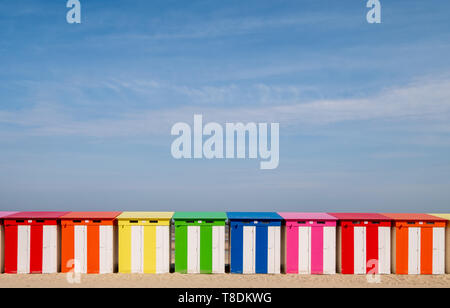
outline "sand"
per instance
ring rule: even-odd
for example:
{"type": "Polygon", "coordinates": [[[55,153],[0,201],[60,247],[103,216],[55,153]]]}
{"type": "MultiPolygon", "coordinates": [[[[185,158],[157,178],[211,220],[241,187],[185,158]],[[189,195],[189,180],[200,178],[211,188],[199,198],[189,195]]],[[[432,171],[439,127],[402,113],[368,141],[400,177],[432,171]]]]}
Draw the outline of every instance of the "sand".
{"type": "Polygon", "coordinates": [[[36,287],[41,288],[52,287],[69,288],[74,287],[78,288],[105,287],[109,288],[122,287],[169,287],[192,288],[218,287],[231,288],[255,288],[316,287],[388,287],[425,287],[450,288],[450,275],[441,275],[433,276],[429,275],[417,276],[391,275],[382,275],[380,283],[368,283],[366,276],[344,275],[310,275],[306,276],[292,275],[232,275],[228,274],[212,275],[186,275],[175,273],[171,274],[116,274],[94,275],[80,275],[81,283],[69,283],[65,274],[35,275],[14,275],[0,274],[0,288],[17,287],[36,287]]]}

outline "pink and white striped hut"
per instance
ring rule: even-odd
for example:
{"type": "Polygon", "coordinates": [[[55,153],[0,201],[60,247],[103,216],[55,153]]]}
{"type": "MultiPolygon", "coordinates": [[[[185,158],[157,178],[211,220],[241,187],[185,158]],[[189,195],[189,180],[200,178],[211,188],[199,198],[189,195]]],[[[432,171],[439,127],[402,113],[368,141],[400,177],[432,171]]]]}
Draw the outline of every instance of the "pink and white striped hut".
{"type": "Polygon", "coordinates": [[[284,220],[282,231],[282,265],[286,274],[336,274],[336,218],[325,213],[280,212],[279,214],[284,220]]]}

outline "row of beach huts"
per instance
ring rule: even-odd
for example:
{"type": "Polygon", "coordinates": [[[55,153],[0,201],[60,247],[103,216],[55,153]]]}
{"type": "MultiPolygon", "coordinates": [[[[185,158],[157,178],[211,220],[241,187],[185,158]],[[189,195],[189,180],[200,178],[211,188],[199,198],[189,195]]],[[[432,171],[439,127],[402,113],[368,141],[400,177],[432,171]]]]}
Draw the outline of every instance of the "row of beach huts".
{"type": "Polygon", "coordinates": [[[173,262],[176,273],[225,273],[225,265],[229,264],[230,273],[286,274],[444,274],[450,272],[450,214],[306,213],[288,212],[120,212],[0,212],[1,234],[1,271],[10,274],[73,272],[82,273],[169,273],[173,262]]]}

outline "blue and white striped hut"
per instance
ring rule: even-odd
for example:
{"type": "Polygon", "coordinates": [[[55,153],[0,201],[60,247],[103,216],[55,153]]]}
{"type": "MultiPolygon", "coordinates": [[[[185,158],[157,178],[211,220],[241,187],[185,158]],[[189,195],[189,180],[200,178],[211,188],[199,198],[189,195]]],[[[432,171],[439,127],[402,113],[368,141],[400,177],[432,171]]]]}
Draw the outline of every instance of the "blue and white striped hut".
{"type": "Polygon", "coordinates": [[[252,273],[271,274],[280,274],[280,247],[281,227],[282,217],[276,213],[270,212],[227,212],[230,225],[230,272],[235,273],[254,274],[252,273]]]}

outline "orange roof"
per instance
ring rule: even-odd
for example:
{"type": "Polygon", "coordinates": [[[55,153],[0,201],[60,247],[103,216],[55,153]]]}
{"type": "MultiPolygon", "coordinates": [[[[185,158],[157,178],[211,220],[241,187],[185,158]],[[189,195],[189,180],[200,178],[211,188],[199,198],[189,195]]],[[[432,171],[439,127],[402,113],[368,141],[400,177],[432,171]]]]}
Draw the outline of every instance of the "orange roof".
{"type": "Polygon", "coordinates": [[[416,221],[445,221],[445,219],[426,214],[408,213],[384,213],[382,214],[394,220],[399,221],[403,220],[416,221]]]}
{"type": "Polygon", "coordinates": [[[61,217],[61,219],[114,219],[122,213],[123,212],[71,212],[61,217]]]}

